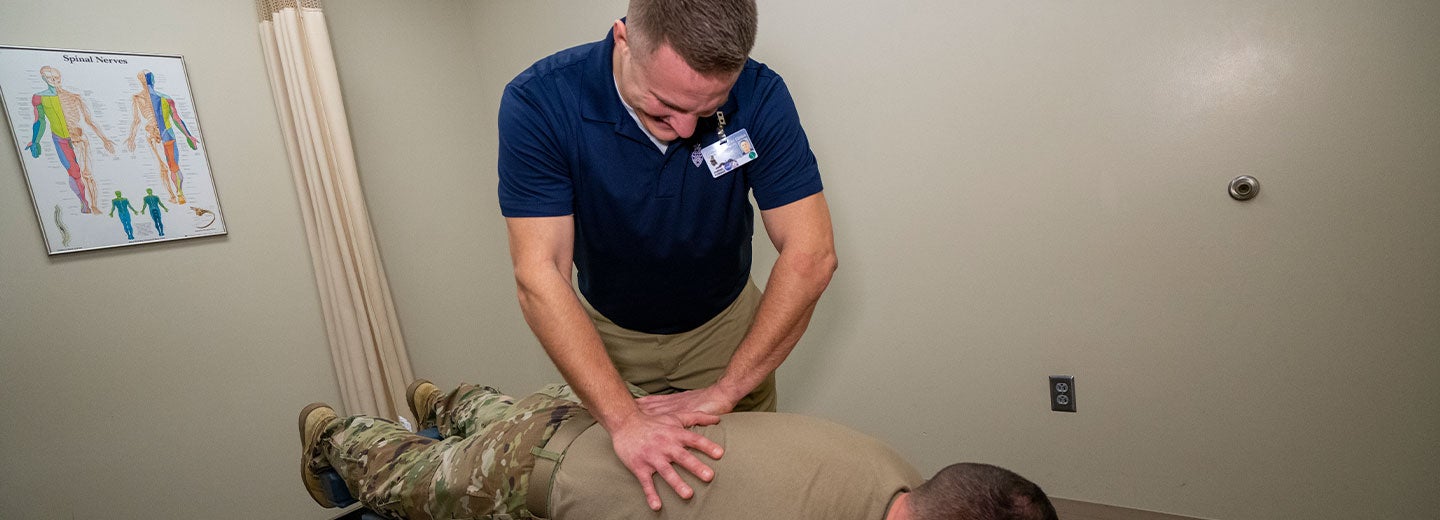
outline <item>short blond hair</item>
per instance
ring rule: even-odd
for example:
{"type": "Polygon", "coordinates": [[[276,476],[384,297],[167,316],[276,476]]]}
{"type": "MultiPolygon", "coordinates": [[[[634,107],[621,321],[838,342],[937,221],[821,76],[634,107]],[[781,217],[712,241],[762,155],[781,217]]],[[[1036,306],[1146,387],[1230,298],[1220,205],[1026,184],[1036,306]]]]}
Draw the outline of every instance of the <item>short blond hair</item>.
{"type": "Polygon", "coordinates": [[[754,0],[631,0],[626,19],[627,33],[640,55],[647,56],[664,44],[668,44],[696,72],[707,75],[737,72],[743,67],[753,47],[757,31],[757,10],[754,0]]]}

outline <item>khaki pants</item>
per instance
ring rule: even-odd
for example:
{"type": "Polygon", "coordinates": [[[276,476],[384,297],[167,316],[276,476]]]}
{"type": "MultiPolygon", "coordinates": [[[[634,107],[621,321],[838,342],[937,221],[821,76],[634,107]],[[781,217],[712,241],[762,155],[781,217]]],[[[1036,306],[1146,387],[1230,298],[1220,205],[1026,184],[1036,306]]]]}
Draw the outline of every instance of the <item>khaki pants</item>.
{"type": "MultiPolygon", "coordinates": [[[[665,394],[701,388],[714,384],[721,376],[739,344],[752,324],[762,296],[761,292],[751,279],[732,304],[706,323],[693,330],[676,334],[650,334],[622,328],[603,316],[581,297],[581,302],[594,322],[610,357],[624,380],[652,394],[665,394]]],[[[773,371],[761,384],[737,404],[734,411],[776,411],[775,377],[773,371]]]]}

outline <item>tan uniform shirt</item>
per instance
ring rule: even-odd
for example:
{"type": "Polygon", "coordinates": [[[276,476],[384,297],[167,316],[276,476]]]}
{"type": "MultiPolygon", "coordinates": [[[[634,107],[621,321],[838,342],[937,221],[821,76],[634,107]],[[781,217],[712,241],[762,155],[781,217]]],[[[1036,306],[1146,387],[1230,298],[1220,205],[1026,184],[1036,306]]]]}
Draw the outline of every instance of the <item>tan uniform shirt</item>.
{"type": "Polygon", "coordinates": [[[638,484],[614,454],[609,433],[596,425],[575,439],[558,468],[551,496],[551,519],[558,520],[705,519],[882,520],[893,497],[924,482],[914,468],[881,441],[829,421],[800,415],[769,413],[735,413],[722,416],[718,425],[693,429],[725,447],[725,455],[718,461],[696,454],[716,471],[716,478],[707,485],[680,468],[676,467],[697,492],[690,501],[680,499],[658,476],[655,481],[664,505],[660,514],[649,510],[638,484]]]}

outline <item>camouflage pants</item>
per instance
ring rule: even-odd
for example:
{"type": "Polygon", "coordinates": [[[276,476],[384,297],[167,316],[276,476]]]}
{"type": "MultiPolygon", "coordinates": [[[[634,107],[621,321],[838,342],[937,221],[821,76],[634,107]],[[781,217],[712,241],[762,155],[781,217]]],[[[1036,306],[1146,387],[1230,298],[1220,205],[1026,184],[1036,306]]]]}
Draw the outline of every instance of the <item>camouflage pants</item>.
{"type": "Polygon", "coordinates": [[[362,416],[346,417],[330,427],[321,443],[323,454],[348,485],[352,494],[377,513],[390,517],[417,520],[484,519],[500,520],[534,518],[525,507],[526,493],[535,458],[530,449],[545,444],[560,426],[581,408],[568,385],[553,385],[517,401],[488,386],[462,385],[437,403],[435,422],[443,438],[439,441],[419,436],[388,420],[362,416]]]}

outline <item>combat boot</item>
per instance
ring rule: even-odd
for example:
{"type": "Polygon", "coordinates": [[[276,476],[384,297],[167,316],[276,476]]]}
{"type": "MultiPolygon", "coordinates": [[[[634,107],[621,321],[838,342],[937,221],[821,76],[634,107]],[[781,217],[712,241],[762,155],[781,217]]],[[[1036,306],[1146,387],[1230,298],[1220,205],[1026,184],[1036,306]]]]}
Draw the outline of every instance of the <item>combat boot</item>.
{"type": "Polygon", "coordinates": [[[331,508],[337,506],[324,492],[325,487],[320,474],[330,467],[321,454],[319,445],[321,438],[328,426],[339,418],[334,409],[323,403],[313,403],[302,409],[299,418],[299,430],[302,442],[301,467],[301,476],[307,490],[312,498],[323,507],[331,508]]]}
{"type": "Polygon", "coordinates": [[[406,392],[407,403],[418,424],[415,429],[422,430],[436,426],[435,407],[442,394],[441,389],[426,379],[417,379],[408,385],[406,392]]]}

